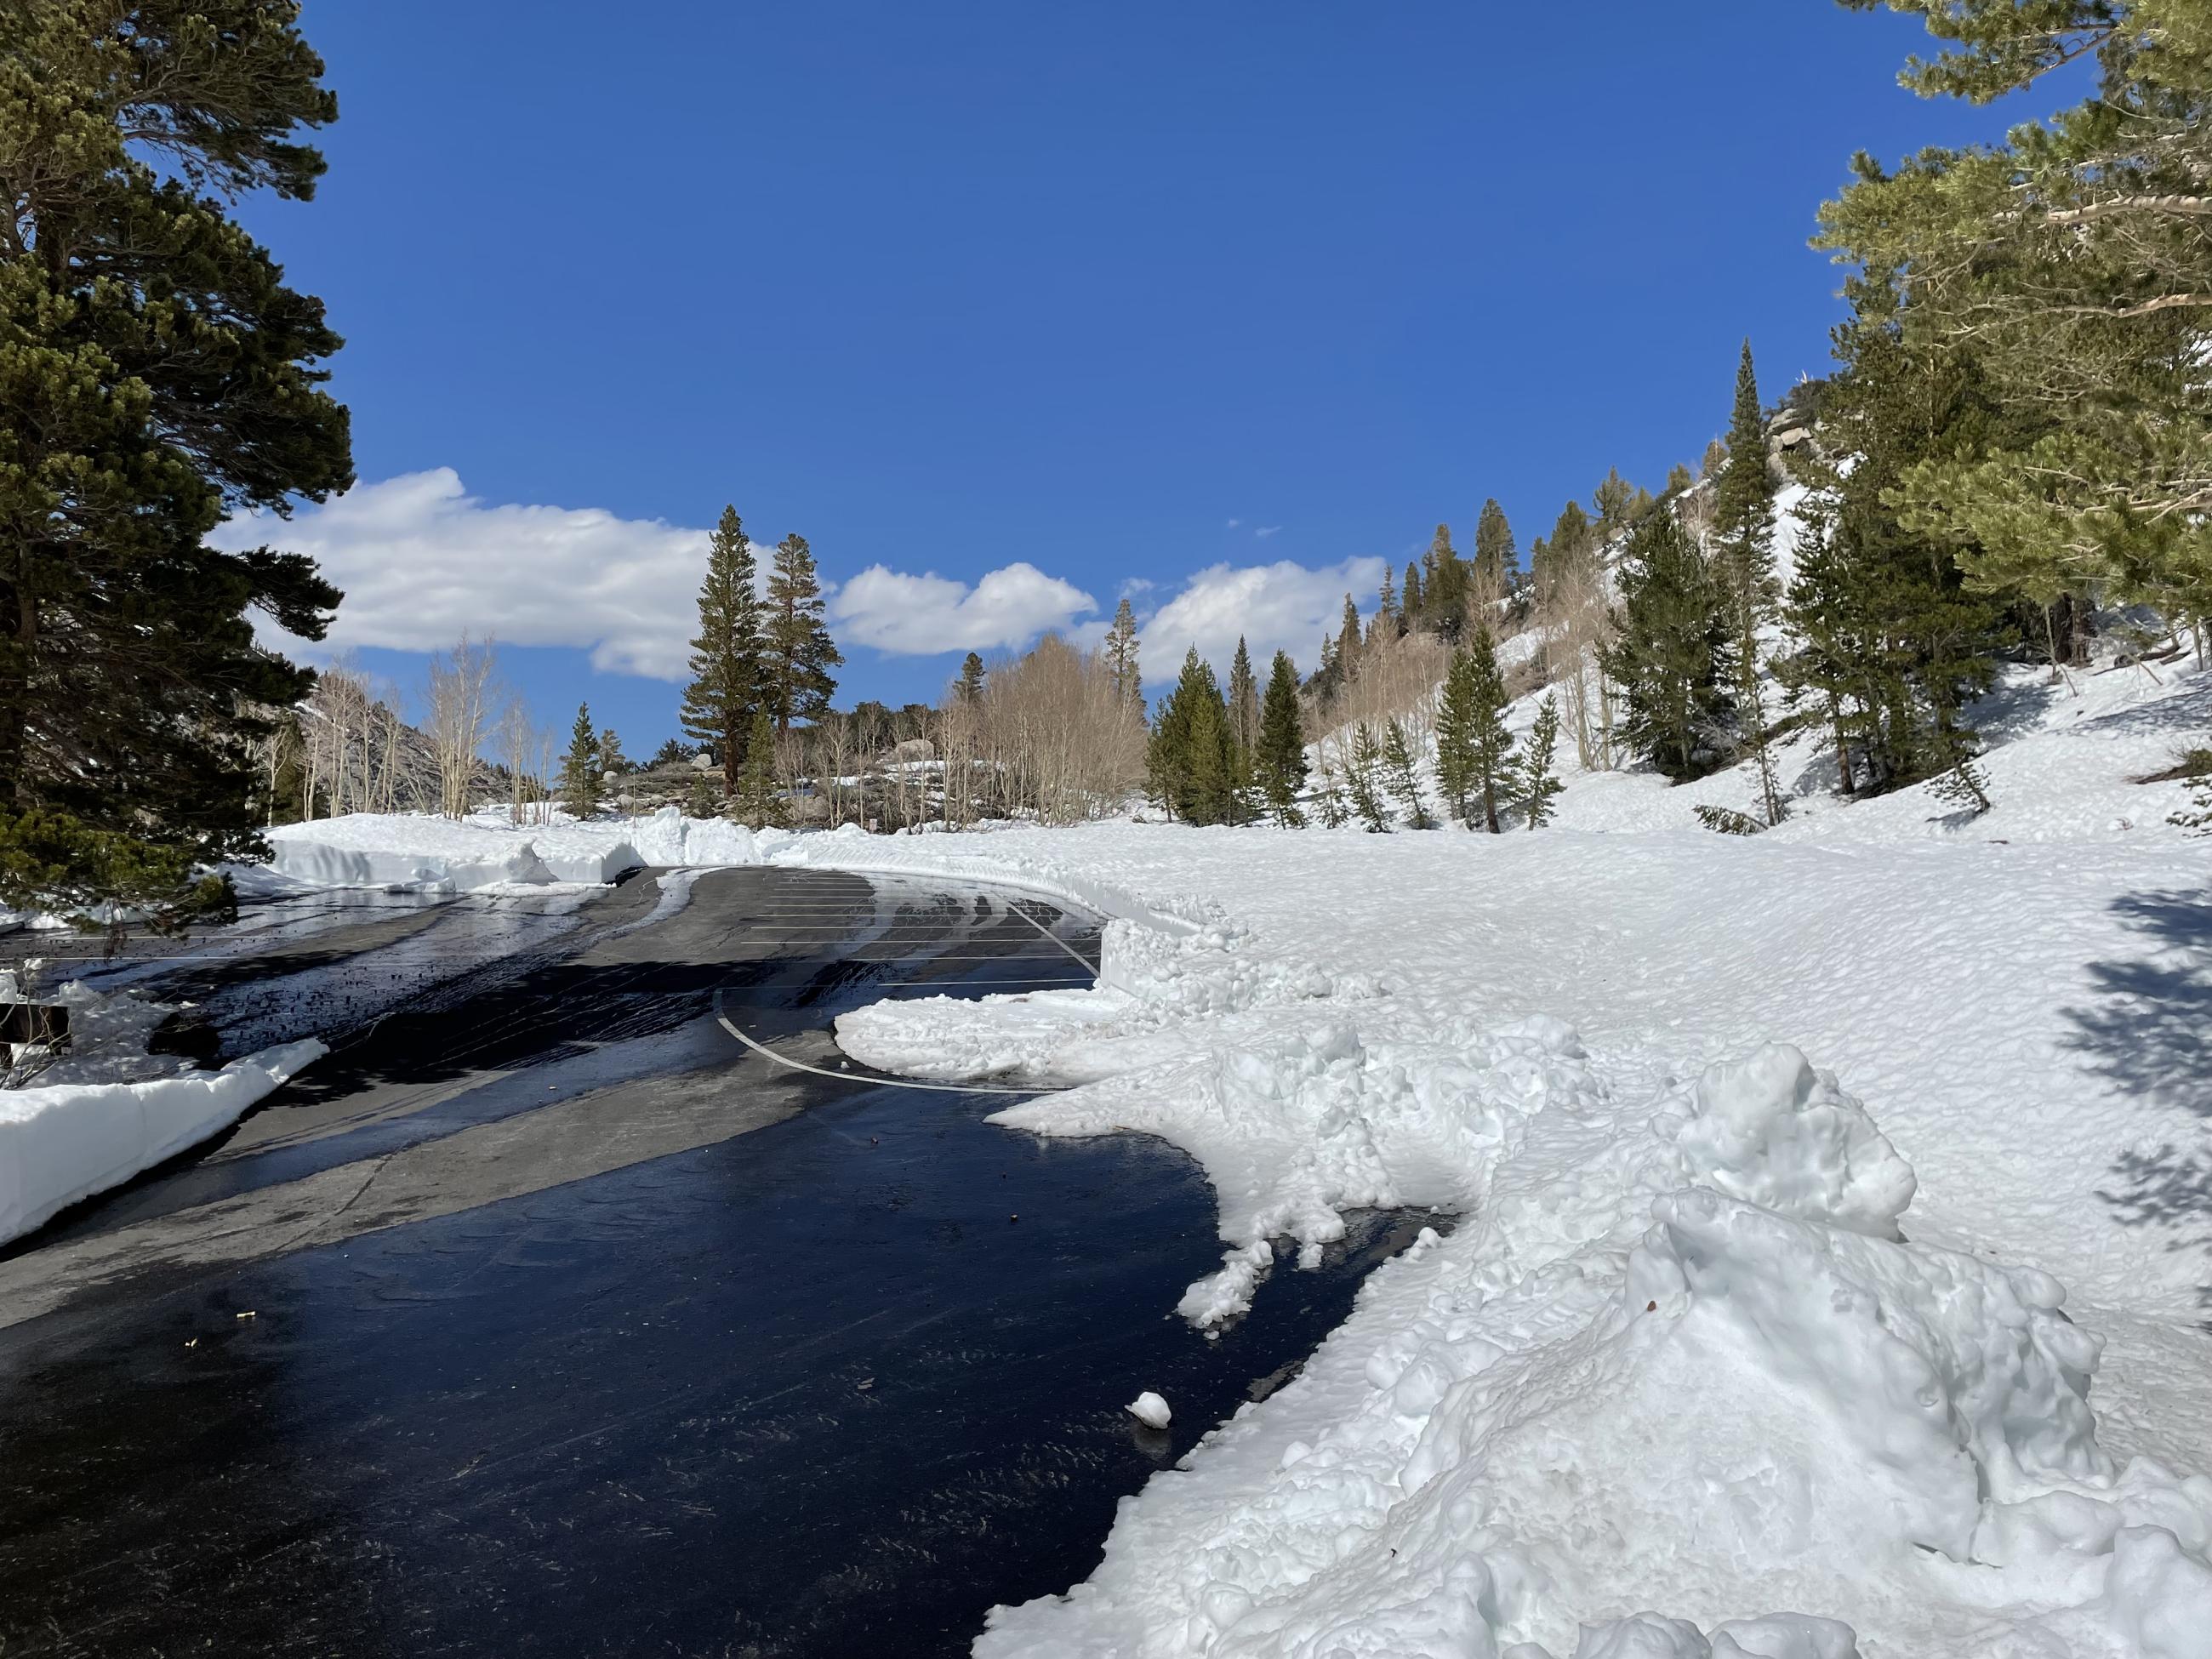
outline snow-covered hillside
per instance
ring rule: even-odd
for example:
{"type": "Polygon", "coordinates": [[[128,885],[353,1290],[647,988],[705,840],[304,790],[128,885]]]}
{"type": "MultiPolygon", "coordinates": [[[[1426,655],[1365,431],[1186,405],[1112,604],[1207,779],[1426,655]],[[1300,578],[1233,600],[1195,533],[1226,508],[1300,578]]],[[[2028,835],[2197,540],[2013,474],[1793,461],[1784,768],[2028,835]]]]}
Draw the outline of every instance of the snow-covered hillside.
{"type": "MultiPolygon", "coordinates": [[[[1498,836],[1117,824],[956,835],[750,836],[731,860],[956,874],[1063,893],[1111,912],[1101,989],[970,1002],[899,1001],[845,1017],[840,1041],[865,1060],[937,1077],[1046,1076],[1084,1085],[1013,1109],[1004,1121],[1048,1135],[1133,1129],[1168,1138],[1203,1162],[1219,1194],[1224,1265],[1182,1300],[1193,1340],[1239,1309],[1259,1273],[1293,1271],[1362,1206],[1436,1206],[1458,1219],[1382,1269],[1298,1380],[1240,1415],[1122,1508],[1099,1572],[1069,1595],[998,1613],[978,1651],[1005,1655],[1389,1655],[1877,1656],[2202,1655],[2212,1650],[2212,846],[2167,825],[2184,790],[2129,781],[2165,769],[2212,714],[2207,677],[2130,669],[2046,689],[2020,677],[1984,711],[1994,811],[1966,823],[1920,789],[1848,806],[1819,798],[1817,769],[1798,758],[1799,812],[1781,830],[1740,840],[1694,827],[1697,800],[1748,801],[1735,775],[1678,790],[1638,775],[1571,776],[1558,828],[1498,836]]],[[[717,830],[652,819],[571,826],[574,847],[699,848],[717,830]]],[[[416,857],[422,830],[356,820],[343,834],[416,857]]]]}

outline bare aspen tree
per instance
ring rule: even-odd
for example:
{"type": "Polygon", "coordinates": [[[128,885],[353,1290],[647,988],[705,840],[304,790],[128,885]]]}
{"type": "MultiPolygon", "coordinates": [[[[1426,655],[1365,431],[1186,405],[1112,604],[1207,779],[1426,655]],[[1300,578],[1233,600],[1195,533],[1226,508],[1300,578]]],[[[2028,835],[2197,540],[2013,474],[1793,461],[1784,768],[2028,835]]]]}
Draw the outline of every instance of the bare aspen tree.
{"type": "Polygon", "coordinates": [[[439,811],[448,817],[465,817],[480,750],[487,736],[495,649],[490,639],[473,647],[465,633],[453,651],[433,657],[429,666],[429,737],[439,775],[439,811]]]}
{"type": "Polygon", "coordinates": [[[1049,634],[1028,654],[993,669],[975,702],[975,736],[961,738],[963,767],[970,749],[980,750],[985,783],[996,811],[1009,816],[1027,816],[1050,823],[1070,823],[1116,811],[1143,781],[1146,734],[1141,710],[1123,691],[1114,665],[1103,652],[1082,652],[1057,635],[1049,634]]]}
{"type": "Polygon", "coordinates": [[[531,802],[532,772],[537,735],[528,708],[520,696],[511,695],[502,706],[498,722],[497,745],[501,762],[509,773],[510,795],[510,822],[519,826],[528,821],[531,802]]]}

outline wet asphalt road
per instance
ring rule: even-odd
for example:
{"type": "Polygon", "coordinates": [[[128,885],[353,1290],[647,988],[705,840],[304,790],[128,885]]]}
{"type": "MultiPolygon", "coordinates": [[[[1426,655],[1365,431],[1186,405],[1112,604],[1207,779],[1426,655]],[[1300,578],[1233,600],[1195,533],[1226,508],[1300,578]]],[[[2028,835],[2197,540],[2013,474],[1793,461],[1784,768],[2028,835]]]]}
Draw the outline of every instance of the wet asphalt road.
{"type": "Polygon", "coordinates": [[[1060,1591],[1094,1566],[1116,1502],[1243,1401],[1277,1387],[1347,1310],[1358,1280],[1414,1224],[1375,1218],[1316,1273],[1278,1273],[1239,1326],[1206,1342],[1169,1314],[1184,1284],[1218,1262],[1212,1194],[1181,1154],[1141,1137],[1048,1142],[982,1121],[1006,1097],[916,1091],[787,1071],[731,1039],[714,1008],[778,1052],[836,1071],[833,1014],[883,994],[975,994],[1089,983],[1096,925],[1038,901],[819,873],[739,870],[700,877],[684,905],[642,878],[571,918],[410,908],[254,954],[172,963],[160,988],[188,990],[257,1042],[307,1018],[345,1027],[335,1054],[215,1146],[70,1213],[0,1257],[0,1653],[892,1655],[963,1653],[990,1606],[1060,1591]],[[1175,1403],[1170,1432],[1145,1431],[1120,1407],[1146,1387],[1175,1403]]]}

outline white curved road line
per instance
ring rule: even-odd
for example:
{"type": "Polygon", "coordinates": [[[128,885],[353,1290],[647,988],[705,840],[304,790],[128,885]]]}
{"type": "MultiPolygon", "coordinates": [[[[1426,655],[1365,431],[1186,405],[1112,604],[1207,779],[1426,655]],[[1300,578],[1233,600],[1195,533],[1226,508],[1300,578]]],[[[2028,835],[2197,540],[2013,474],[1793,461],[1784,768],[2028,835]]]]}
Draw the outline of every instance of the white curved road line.
{"type": "Polygon", "coordinates": [[[718,988],[714,996],[715,1018],[724,1030],[739,1042],[785,1068],[840,1081],[878,1087],[886,1086],[941,1092],[977,1093],[1031,1096],[1055,1091],[1048,1087],[1016,1087],[926,1082],[829,1070],[789,1058],[757,1042],[738,1029],[722,1012],[722,994],[718,988]]]}
{"type": "Polygon", "coordinates": [[[1087,972],[1096,976],[1101,970],[1100,967],[1089,962],[1066,943],[1016,905],[1009,904],[1007,909],[1025,921],[1043,938],[1066,953],[1087,972]]]}

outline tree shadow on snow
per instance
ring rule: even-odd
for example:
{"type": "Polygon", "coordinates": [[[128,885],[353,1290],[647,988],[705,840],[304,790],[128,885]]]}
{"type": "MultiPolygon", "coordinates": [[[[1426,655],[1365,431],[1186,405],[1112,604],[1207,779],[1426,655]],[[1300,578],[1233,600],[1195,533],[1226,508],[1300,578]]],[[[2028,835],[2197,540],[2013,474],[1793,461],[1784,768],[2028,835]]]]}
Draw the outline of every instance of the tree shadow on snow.
{"type": "MultiPolygon", "coordinates": [[[[2099,999],[2094,1005],[2063,1011],[2075,1029],[2067,1045],[2088,1056],[2094,1069],[2172,1123],[2174,1136],[2149,1151],[2124,1150],[2110,1169],[2114,1184],[2098,1192],[2126,1226],[2160,1226],[2173,1232],[2173,1249],[2205,1252],[2212,1266],[2212,890],[2150,891],[2124,896],[2112,907],[2130,929],[2148,937],[2152,948],[2141,957],[2091,963],[2087,970],[2099,999]]],[[[2202,1305],[2212,1311],[2212,1271],[2198,1291],[2202,1305]]]]}

